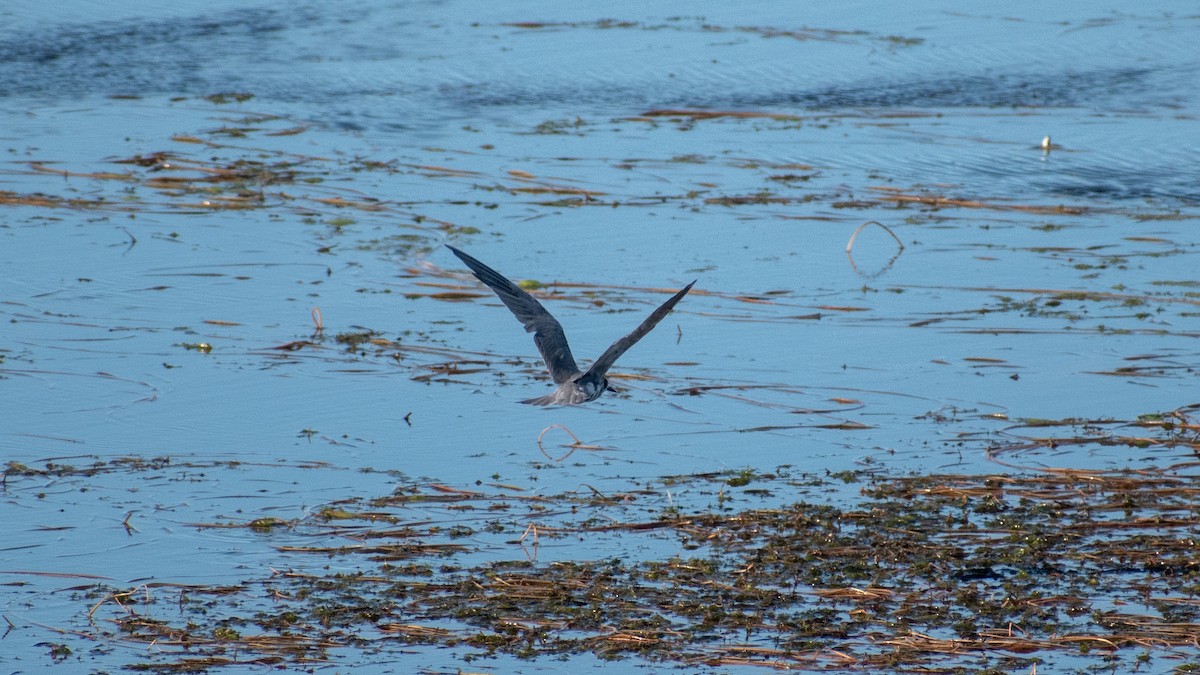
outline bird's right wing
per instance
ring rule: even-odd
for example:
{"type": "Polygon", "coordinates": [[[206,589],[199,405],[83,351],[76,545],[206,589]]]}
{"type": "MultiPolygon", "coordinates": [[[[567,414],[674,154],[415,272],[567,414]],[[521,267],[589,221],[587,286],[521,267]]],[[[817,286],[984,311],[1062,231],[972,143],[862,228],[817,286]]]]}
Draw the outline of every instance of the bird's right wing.
{"type": "Polygon", "coordinates": [[[492,289],[524,326],[527,332],[534,333],[534,341],[556,385],[569,380],[580,372],[573,357],[560,323],[530,294],[491,268],[457,248],[447,245],[450,250],[471,269],[476,277],[492,289]]]}

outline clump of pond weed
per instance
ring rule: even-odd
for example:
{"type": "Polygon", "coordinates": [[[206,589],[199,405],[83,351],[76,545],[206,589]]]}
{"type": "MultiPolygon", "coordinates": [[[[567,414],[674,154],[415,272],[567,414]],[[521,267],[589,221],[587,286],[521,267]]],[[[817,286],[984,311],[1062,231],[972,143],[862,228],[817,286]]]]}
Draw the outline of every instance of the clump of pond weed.
{"type": "MultiPolygon", "coordinates": [[[[1104,664],[1132,662],[1148,651],[1192,650],[1200,583],[1200,479],[1171,471],[1053,471],[1030,475],[949,475],[886,477],[865,472],[825,479],[782,469],[770,472],[744,470],[665,478],[605,494],[592,490],[550,495],[420,484],[403,485],[386,498],[344,500],[288,527],[311,545],[285,547],[292,554],[313,553],[319,565],[244,583],[238,592],[212,593],[204,603],[184,602],[154,593],[114,611],[122,639],[188,647],[214,667],[237,653],[297,664],[320,658],[332,647],[424,645],[455,648],[467,661],[501,653],[522,658],[556,658],[579,654],[689,666],[756,665],[804,670],[1020,668],[1062,653],[1104,664]],[[573,554],[572,542],[601,539],[609,555],[573,554]],[[860,498],[841,501],[813,497],[859,486],[860,498]],[[414,504],[421,505],[422,523],[410,519],[414,504]],[[670,487],[671,503],[657,499],[670,487]]],[[[152,657],[161,668],[179,654],[152,657]]]]}

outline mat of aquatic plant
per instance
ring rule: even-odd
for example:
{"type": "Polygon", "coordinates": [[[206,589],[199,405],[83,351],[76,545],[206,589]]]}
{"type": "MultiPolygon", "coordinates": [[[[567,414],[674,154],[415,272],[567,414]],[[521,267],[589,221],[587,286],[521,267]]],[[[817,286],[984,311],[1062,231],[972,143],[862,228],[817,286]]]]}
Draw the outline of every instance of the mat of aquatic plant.
{"type": "MultiPolygon", "coordinates": [[[[1158,470],[1048,470],[1022,476],[1008,473],[892,476],[865,471],[816,474],[793,466],[612,482],[552,494],[489,481],[466,487],[400,480],[389,494],[324,503],[300,518],[236,517],[185,524],[198,532],[235,531],[264,550],[276,550],[279,565],[244,571],[239,581],[214,584],[79,578],[60,591],[80,608],[73,622],[48,628],[46,647],[56,661],[72,662],[88,651],[123,652],[127,668],[156,672],[189,672],[244,664],[313,668],[350,658],[364,665],[383,665],[437,648],[452,650],[455,661],[488,671],[497,659],[634,661],[682,666],[756,666],[773,669],[1034,672],[1038,664],[1186,672],[1196,666],[1194,644],[1200,622],[1199,461],[1158,470]]],[[[181,464],[161,459],[37,467],[9,464],[5,473],[6,491],[20,500],[41,499],[32,490],[48,481],[99,490],[117,482],[174,480],[237,468],[181,464]]],[[[1147,424],[1140,443],[1197,446],[1195,424],[1182,413],[1175,423],[1147,424]]],[[[554,463],[591,450],[573,443],[554,463]]],[[[135,538],[139,520],[129,517],[123,527],[135,538]]]]}

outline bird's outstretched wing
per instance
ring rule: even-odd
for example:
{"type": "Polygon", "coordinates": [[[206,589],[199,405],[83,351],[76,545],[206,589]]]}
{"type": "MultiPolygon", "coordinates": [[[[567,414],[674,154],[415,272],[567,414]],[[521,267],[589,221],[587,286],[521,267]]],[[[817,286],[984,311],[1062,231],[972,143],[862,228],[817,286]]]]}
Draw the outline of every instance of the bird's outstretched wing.
{"type": "Polygon", "coordinates": [[[633,331],[615,342],[595,361],[579,380],[581,382],[587,380],[599,382],[616,361],[622,355],[655,327],[690,290],[697,281],[693,281],[665,302],[655,310],[633,331]]]}
{"type": "Polygon", "coordinates": [[[527,332],[534,333],[534,341],[555,384],[560,384],[579,374],[579,370],[573,357],[560,323],[530,294],[491,268],[457,248],[447,245],[450,250],[469,267],[477,278],[491,288],[524,326],[527,332]]]}

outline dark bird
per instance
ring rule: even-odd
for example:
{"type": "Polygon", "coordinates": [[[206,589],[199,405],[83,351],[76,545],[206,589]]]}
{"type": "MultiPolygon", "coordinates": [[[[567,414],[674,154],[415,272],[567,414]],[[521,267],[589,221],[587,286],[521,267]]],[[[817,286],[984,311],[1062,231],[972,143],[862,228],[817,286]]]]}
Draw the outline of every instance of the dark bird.
{"type": "Polygon", "coordinates": [[[616,391],[610,387],[606,374],[618,358],[654,328],[690,290],[696,281],[690,283],[657,308],[634,330],[611,345],[584,373],[577,366],[560,323],[531,295],[496,271],[457,248],[446,246],[471,269],[477,278],[491,288],[524,326],[527,332],[534,333],[534,341],[557,388],[552,394],[521,402],[536,405],[571,405],[596,400],[606,391],[616,391]]]}

